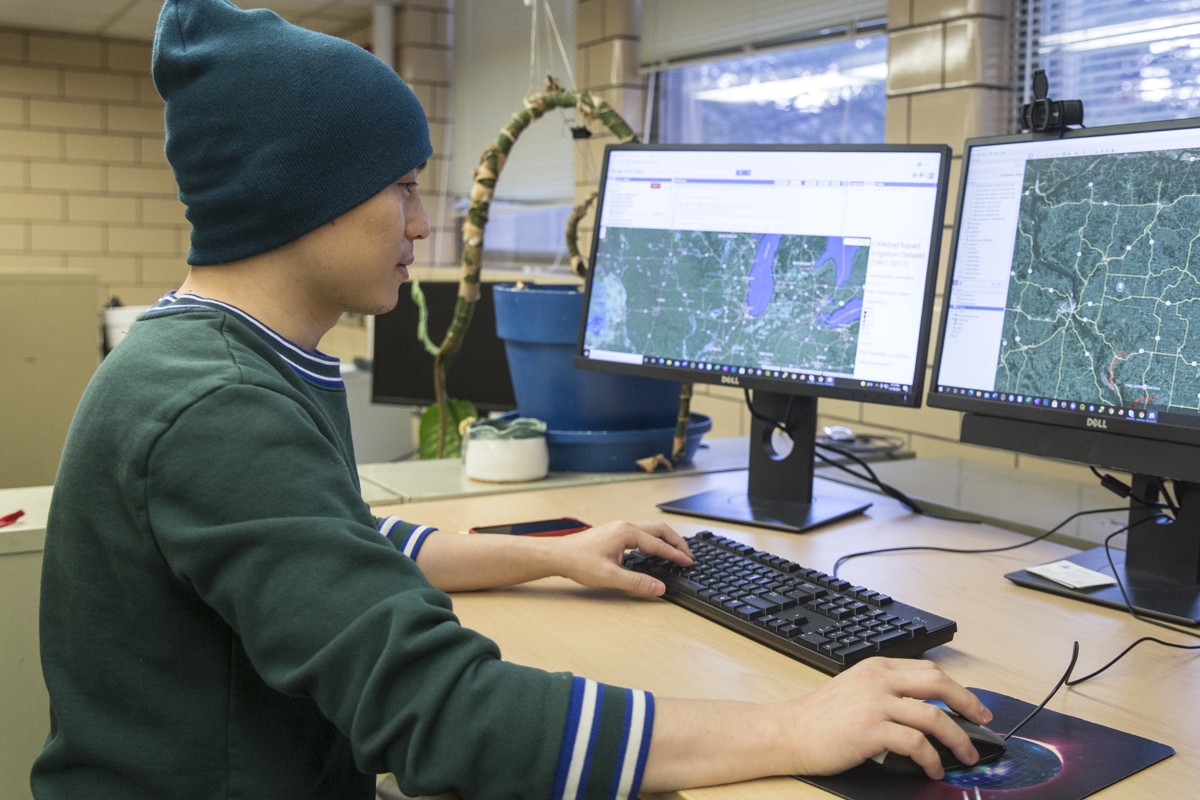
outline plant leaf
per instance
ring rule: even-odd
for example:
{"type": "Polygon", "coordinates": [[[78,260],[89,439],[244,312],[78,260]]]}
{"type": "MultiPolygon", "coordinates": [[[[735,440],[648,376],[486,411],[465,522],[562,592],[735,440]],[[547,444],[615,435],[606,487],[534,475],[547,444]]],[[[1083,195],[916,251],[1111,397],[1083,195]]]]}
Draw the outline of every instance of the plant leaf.
{"type": "MultiPolygon", "coordinates": [[[[477,417],[479,412],[471,401],[455,399],[447,399],[448,417],[446,425],[445,444],[441,457],[446,458],[458,458],[461,454],[461,436],[458,429],[462,420],[477,417]]],[[[439,431],[439,407],[435,404],[430,406],[422,413],[419,425],[419,453],[421,459],[438,459],[439,431]]]]}

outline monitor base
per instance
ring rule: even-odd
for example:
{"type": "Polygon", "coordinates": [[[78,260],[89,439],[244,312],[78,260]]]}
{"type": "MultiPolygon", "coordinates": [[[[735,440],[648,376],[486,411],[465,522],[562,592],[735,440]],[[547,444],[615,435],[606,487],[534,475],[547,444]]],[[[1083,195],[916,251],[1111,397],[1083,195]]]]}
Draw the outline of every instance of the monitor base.
{"type": "Polygon", "coordinates": [[[863,513],[871,504],[837,498],[815,497],[808,503],[751,497],[745,491],[714,489],[694,495],[658,504],[658,508],[666,512],[699,517],[725,522],[762,527],[797,533],[803,532],[863,513]]]}
{"type": "MultiPolygon", "coordinates": [[[[1186,583],[1141,571],[1127,570],[1125,566],[1125,551],[1113,549],[1111,553],[1118,577],[1125,587],[1134,608],[1142,615],[1174,623],[1195,626],[1200,625],[1200,586],[1193,583],[1186,583]]],[[[1076,599],[1126,610],[1126,604],[1118,586],[1109,586],[1083,590],[1073,589],[1020,569],[1004,576],[1016,584],[1076,599]]],[[[1106,575],[1114,575],[1103,546],[1073,555],[1065,560],[1106,575]]]]}

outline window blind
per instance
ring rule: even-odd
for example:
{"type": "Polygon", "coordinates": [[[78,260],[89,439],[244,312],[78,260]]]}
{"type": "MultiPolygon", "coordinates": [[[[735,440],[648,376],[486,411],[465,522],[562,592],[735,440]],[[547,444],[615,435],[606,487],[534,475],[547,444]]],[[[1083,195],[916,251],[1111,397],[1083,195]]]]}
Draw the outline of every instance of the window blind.
{"type": "MultiPolygon", "coordinates": [[[[532,11],[519,0],[458,0],[454,25],[452,158],[450,188],[458,197],[470,194],[472,174],[485,147],[494,143],[513,113],[521,110],[526,93],[544,90],[544,73],[531,76],[530,59],[532,11]]],[[[542,203],[572,199],[574,191],[574,145],[560,112],[551,112],[529,126],[520,136],[497,184],[496,199],[523,203],[542,203]]],[[[538,69],[554,69],[564,85],[570,85],[570,76],[563,74],[558,49],[546,34],[544,8],[539,9],[538,69]]],[[[550,5],[567,54],[574,54],[574,0],[551,0],[550,5]]],[[[444,148],[443,142],[433,142],[436,150],[444,148]]]]}
{"type": "Polygon", "coordinates": [[[683,60],[786,43],[827,32],[833,33],[860,26],[881,23],[887,17],[887,0],[721,0],[643,0],[641,65],[650,69],[683,60]]]}
{"type": "Polygon", "coordinates": [[[1128,122],[1196,116],[1200,111],[1200,0],[1147,0],[1133,4],[1125,0],[1025,0],[1018,18],[1014,82],[1024,103],[1030,102],[1033,71],[1043,68],[1049,80],[1049,99],[1081,99],[1084,104],[1084,124],[1090,127],[1128,122]]]}

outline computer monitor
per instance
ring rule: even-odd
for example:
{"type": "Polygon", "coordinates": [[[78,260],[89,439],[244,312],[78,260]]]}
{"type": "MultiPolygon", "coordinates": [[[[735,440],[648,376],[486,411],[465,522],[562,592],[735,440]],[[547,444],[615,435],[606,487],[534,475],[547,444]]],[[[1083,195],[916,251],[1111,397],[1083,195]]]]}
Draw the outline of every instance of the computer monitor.
{"type": "Polygon", "coordinates": [[[576,354],[576,366],[753,390],[748,476],[733,472],[734,485],[659,505],[666,511],[800,532],[863,511],[868,505],[814,493],[813,464],[818,398],[828,398],[915,407],[921,400],[950,152],[944,145],[828,145],[730,146],[612,145],[605,151],[583,319],[576,354]]]}
{"type": "MultiPolygon", "coordinates": [[[[434,403],[434,360],[417,336],[419,311],[412,297],[412,283],[401,286],[399,301],[393,311],[374,317],[371,394],[373,403],[427,406],[434,403]]],[[[497,335],[491,283],[481,283],[481,296],[474,311],[471,325],[447,372],[447,392],[450,397],[472,401],[480,411],[506,411],[516,408],[504,343],[497,335]]],[[[451,322],[458,289],[458,282],[422,281],[420,285],[426,299],[429,337],[439,344],[451,322]]]]}
{"type": "MultiPolygon", "coordinates": [[[[1060,135],[1019,135],[969,140],[963,157],[961,190],[929,405],[963,411],[962,441],[1132,473],[1134,495],[1148,502],[1168,501],[1178,508],[1165,516],[1132,499],[1126,552],[1113,552],[1134,606],[1148,613],[1195,625],[1200,615],[1200,184],[1200,119],[1065,131],[1060,135]],[[1174,493],[1164,495],[1159,479],[1174,479],[1174,493]]],[[[1008,577],[1023,584],[1124,608],[1119,587],[1076,591],[1023,571],[1008,577]]],[[[1111,574],[1103,547],[1071,559],[1091,569],[1111,574]]]]}

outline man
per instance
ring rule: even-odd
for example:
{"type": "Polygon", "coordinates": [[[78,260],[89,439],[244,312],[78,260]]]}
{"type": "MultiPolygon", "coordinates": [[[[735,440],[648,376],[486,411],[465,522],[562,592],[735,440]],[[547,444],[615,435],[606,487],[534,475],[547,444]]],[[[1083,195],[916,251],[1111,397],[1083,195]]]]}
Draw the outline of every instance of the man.
{"type": "Polygon", "coordinates": [[[38,798],[370,798],[375,774],[391,771],[407,795],[457,792],[465,796],[610,797],[773,774],[837,772],[885,749],[913,756],[935,777],[942,769],[923,732],[935,734],[968,763],[975,755],[964,734],[938,710],[913,698],[939,698],[977,722],[989,717],[976,698],[927,662],[877,660],[848,672],[808,698],[774,705],[677,701],[503,662],[494,643],[459,626],[444,591],[484,588],[558,574],[588,584],[661,595],[662,583],[619,569],[621,552],[635,547],[685,565],[691,560],[684,540],[662,523],[613,523],[556,541],[456,536],[394,518],[375,520],[360,497],[339,365],[317,346],[343,312],[377,313],[391,309],[428,223],[418,194],[418,173],[431,152],[425,116],[408,87],[380,62],[351,44],[290,26],[268,11],[241,11],[224,0],[167,0],[159,20],[151,72],[166,103],[166,149],[193,227],[187,280],[144,315],[99,369],[81,402],[64,451],[47,530],[41,624],[44,671],[51,696],[51,734],[31,776],[38,798]]]}

